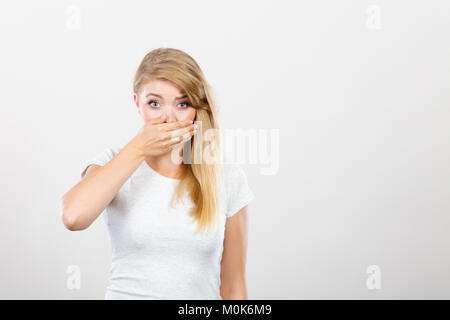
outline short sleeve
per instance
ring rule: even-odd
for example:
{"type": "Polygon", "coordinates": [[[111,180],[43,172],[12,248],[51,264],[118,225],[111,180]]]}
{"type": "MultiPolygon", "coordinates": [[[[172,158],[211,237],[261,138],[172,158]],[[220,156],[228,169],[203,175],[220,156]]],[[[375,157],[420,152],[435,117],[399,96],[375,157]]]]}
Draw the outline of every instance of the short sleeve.
{"type": "Polygon", "coordinates": [[[81,173],[81,177],[82,179],[89,165],[94,164],[98,165],[103,166],[109,162],[114,156],[115,155],[115,151],[111,148],[107,148],[95,156],[87,162],[85,164],[81,173]]]}
{"type": "Polygon", "coordinates": [[[225,172],[226,172],[226,182],[227,204],[225,214],[228,219],[235,214],[241,209],[248,204],[255,198],[254,194],[250,188],[245,172],[240,164],[234,163],[230,164],[226,164],[227,168],[225,172]]]}

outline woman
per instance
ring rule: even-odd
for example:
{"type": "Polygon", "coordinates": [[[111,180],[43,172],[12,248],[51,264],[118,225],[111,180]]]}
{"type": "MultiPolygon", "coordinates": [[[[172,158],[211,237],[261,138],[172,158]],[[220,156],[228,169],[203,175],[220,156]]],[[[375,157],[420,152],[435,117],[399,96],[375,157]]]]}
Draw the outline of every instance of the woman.
{"type": "Polygon", "coordinates": [[[61,198],[61,210],[63,223],[71,231],[87,229],[102,212],[108,229],[112,253],[112,261],[105,299],[247,299],[245,272],[247,245],[247,227],[248,203],[255,197],[248,185],[246,176],[239,164],[223,162],[218,129],[217,112],[208,83],[196,61],[183,51],[171,48],[159,48],[148,53],[141,62],[134,79],[134,101],[145,126],[123,147],[107,148],[86,164],[81,174],[81,180],[61,198]]]}

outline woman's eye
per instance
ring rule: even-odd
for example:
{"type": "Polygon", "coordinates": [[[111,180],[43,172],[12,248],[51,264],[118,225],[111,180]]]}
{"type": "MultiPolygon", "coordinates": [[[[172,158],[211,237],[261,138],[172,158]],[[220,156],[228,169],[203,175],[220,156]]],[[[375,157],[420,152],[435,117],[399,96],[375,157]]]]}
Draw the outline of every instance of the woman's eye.
{"type": "Polygon", "coordinates": [[[187,105],[183,107],[181,108],[186,108],[190,105],[189,104],[188,102],[182,102],[184,103],[180,103],[180,105],[187,105]]]}
{"type": "Polygon", "coordinates": [[[153,100],[152,99],[149,103],[150,106],[153,107],[157,107],[154,105],[151,104],[153,103],[159,103],[157,101],[153,100]]]}
{"type": "MultiPolygon", "coordinates": [[[[159,107],[159,105],[158,101],[154,100],[149,101],[148,103],[151,107],[155,108],[159,107]]],[[[186,108],[190,106],[191,105],[187,102],[183,102],[178,105],[182,108],[186,108]]]]}

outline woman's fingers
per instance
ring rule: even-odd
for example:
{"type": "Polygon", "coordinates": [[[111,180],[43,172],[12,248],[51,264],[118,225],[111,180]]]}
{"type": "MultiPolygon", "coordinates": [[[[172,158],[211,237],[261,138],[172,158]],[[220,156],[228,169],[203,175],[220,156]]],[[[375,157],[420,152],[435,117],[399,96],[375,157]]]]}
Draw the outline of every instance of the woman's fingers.
{"type": "Polygon", "coordinates": [[[165,135],[163,135],[163,140],[170,140],[170,141],[178,139],[178,137],[183,136],[186,134],[193,133],[195,129],[194,125],[192,124],[189,126],[184,128],[173,130],[169,132],[165,133],[165,135]]]}
{"type": "Polygon", "coordinates": [[[146,122],[145,126],[141,130],[136,138],[137,143],[145,154],[152,155],[160,154],[174,148],[177,145],[182,144],[189,140],[195,133],[197,125],[192,124],[190,120],[165,123],[166,120],[164,115],[161,115],[146,122]]]}
{"type": "Polygon", "coordinates": [[[195,134],[194,130],[188,130],[190,131],[186,132],[182,135],[177,136],[172,138],[167,144],[167,147],[172,148],[173,148],[179,145],[183,144],[191,139],[191,137],[195,134]]]}
{"type": "Polygon", "coordinates": [[[182,121],[178,121],[169,123],[165,123],[162,125],[160,127],[162,131],[172,131],[181,128],[188,127],[191,125],[193,125],[193,121],[191,120],[186,120],[182,121]]]}

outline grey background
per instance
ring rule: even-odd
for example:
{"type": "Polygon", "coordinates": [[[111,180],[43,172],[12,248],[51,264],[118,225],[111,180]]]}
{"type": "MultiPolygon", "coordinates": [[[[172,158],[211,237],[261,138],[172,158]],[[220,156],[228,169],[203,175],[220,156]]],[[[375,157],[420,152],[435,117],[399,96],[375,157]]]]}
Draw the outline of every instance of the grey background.
{"type": "Polygon", "coordinates": [[[280,129],[279,170],[276,175],[261,175],[261,164],[243,164],[256,197],[250,208],[249,245],[247,269],[249,299],[385,299],[450,298],[450,237],[449,233],[450,189],[450,87],[450,1],[148,1],[9,1],[0,3],[0,138],[1,142],[0,299],[103,299],[110,262],[109,243],[103,219],[99,219],[86,231],[70,232],[63,227],[59,214],[59,198],[77,182],[84,164],[106,147],[124,144],[134,136],[142,125],[131,96],[132,77],[142,57],[151,49],[162,46],[181,48],[196,59],[216,92],[219,101],[222,127],[232,129],[280,129]],[[68,265],[78,265],[81,270],[81,290],[69,290],[66,286],[68,265]],[[381,290],[369,290],[366,285],[368,265],[378,265],[381,270],[381,290]],[[367,26],[369,5],[380,7],[381,28],[374,30],[367,26]],[[80,9],[80,29],[67,27],[71,4],[80,9]]]}

